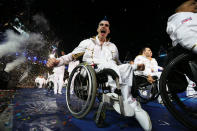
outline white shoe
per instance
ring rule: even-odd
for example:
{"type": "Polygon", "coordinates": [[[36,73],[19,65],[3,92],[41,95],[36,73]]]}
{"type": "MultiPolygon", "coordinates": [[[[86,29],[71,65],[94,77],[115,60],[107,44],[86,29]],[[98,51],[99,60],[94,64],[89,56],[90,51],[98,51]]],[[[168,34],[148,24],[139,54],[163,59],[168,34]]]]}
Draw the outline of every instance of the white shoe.
{"type": "Polygon", "coordinates": [[[58,92],[58,94],[63,94],[60,92],[58,92]]]}
{"type": "Polygon", "coordinates": [[[151,131],[152,129],[152,124],[149,116],[147,112],[141,108],[141,106],[139,102],[136,101],[132,103],[131,106],[133,106],[135,114],[135,117],[136,119],[144,130],[147,131],[151,131]]]}

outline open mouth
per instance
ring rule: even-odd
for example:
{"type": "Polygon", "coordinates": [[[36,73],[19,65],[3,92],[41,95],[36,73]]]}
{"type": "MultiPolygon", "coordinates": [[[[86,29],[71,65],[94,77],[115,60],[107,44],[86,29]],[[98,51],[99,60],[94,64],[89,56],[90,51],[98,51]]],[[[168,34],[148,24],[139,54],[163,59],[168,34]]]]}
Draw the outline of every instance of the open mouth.
{"type": "Polygon", "coordinates": [[[101,30],[101,33],[106,33],[106,31],[105,30],[101,30]]]}

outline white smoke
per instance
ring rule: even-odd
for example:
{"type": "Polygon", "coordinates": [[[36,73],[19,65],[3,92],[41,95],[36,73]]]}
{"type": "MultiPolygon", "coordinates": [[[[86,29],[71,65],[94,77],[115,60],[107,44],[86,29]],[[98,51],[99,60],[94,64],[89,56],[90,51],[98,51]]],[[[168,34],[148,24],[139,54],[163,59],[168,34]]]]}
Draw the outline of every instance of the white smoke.
{"type": "Polygon", "coordinates": [[[9,72],[14,69],[14,68],[22,63],[25,63],[23,62],[27,59],[23,56],[22,56],[18,58],[12,62],[6,64],[6,69],[5,67],[4,71],[9,72]]]}
{"type": "Polygon", "coordinates": [[[17,53],[15,52],[20,52],[24,51],[28,48],[35,49],[39,49],[44,46],[44,43],[43,38],[40,34],[30,33],[28,35],[24,33],[20,35],[11,30],[8,30],[5,32],[6,38],[4,42],[0,44],[0,59],[3,56],[10,54],[17,53]]]}
{"type": "Polygon", "coordinates": [[[41,14],[37,14],[33,16],[33,20],[35,21],[36,25],[37,25],[41,28],[46,31],[49,31],[50,27],[49,29],[49,25],[48,22],[42,14],[40,15],[41,14]]]}
{"type": "MultiPolygon", "coordinates": [[[[0,58],[4,56],[11,55],[14,53],[19,52],[21,53],[27,50],[31,50],[33,53],[33,51],[41,49],[44,46],[45,42],[41,34],[32,33],[28,33],[23,30],[22,30],[20,26],[13,26],[20,34],[15,33],[13,30],[7,30],[5,33],[5,40],[0,45],[0,58]]],[[[25,57],[23,56],[20,57],[12,62],[7,64],[5,70],[6,72],[10,72],[12,70],[17,66],[25,61],[25,57]]]]}
{"type": "Polygon", "coordinates": [[[25,79],[27,77],[28,77],[29,72],[31,69],[32,68],[28,68],[21,76],[19,80],[19,83],[25,79]]]}

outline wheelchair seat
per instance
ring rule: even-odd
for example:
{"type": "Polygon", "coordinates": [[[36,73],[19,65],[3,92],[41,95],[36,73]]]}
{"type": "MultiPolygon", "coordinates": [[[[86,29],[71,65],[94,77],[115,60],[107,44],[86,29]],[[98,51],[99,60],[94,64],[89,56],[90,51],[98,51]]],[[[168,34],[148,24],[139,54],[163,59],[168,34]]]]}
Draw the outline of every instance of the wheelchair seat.
{"type": "Polygon", "coordinates": [[[156,76],[152,76],[155,81],[152,83],[148,82],[147,77],[148,76],[142,76],[144,75],[138,76],[140,75],[134,75],[133,80],[132,95],[138,99],[141,103],[148,103],[146,102],[152,101],[158,98],[158,97],[160,93],[158,87],[158,77],[156,76]]]}

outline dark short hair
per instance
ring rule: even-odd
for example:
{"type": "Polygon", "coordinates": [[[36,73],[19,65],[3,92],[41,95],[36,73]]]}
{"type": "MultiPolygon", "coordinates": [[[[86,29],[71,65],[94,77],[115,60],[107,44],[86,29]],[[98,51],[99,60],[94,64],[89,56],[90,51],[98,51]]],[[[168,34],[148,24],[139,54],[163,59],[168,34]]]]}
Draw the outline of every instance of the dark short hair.
{"type": "Polygon", "coordinates": [[[100,23],[102,21],[108,21],[110,24],[110,21],[107,16],[103,16],[105,17],[103,18],[98,22],[100,23]]]}
{"type": "Polygon", "coordinates": [[[166,16],[168,16],[168,17],[175,13],[176,9],[182,4],[187,1],[189,0],[170,0],[173,2],[169,2],[169,0],[164,0],[160,2],[163,3],[161,5],[163,9],[165,9],[166,16]],[[169,9],[166,9],[166,5],[168,8],[169,9]]]}
{"type": "Polygon", "coordinates": [[[147,46],[145,47],[144,47],[140,50],[139,55],[142,55],[146,48],[151,48],[147,46]]]}
{"type": "Polygon", "coordinates": [[[172,0],[175,2],[170,3],[170,7],[171,5],[174,9],[174,13],[176,9],[182,4],[187,1],[189,0],[174,0],[176,1],[172,0]]]}
{"type": "Polygon", "coordinates": [[[107,20],[103,19],[98,22],[100,23],[102,21],[108,21],[109,23],[109,20],[105,19],[107,20]]]}

